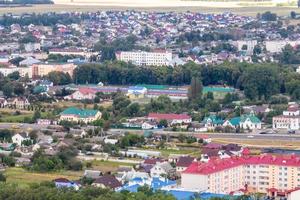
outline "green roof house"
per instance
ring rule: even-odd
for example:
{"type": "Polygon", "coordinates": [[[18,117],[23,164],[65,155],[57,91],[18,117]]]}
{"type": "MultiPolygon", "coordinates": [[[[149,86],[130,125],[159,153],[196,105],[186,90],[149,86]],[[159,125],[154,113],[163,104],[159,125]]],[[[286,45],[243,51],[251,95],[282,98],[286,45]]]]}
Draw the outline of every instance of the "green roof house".
{"type": "Polygon", "coordinates": [[[222,126],[224,121],[220,118],[215,115],[210,115],[209,117],[205,117],[203,121],[202,122],[208,130],[212,130],[216,127],[218,126],[222,126]]]}
{"type": "Polygon", "coordinates": [[[96,110],[86,109],[82,109],[74,107],[72,107],[68,108],[60,113],[60,120],[70,121],[75,122],[81,122],[90,123],[96,120],[101,118],[102,114],[100,111],[96,110]]]}
{"type": "Polygon", "coordinates": [[[240,128],[253,130],[254,129],[261,129],[261,122],[254,114],[251,114],[247,115],[243,115],[239,117],[235,117],[224,121],[223,126],[230,126],[234,128],[240,127],[240,128]]]}
{"type": "Polygon", "coordinates": [[[240,121],[240,126],[241,128],[253,130],[254,129],[261,129],[261,122],[259,118],[257,118],[254,114],[251,114],[247,115],[242,115],[240,121]]]}

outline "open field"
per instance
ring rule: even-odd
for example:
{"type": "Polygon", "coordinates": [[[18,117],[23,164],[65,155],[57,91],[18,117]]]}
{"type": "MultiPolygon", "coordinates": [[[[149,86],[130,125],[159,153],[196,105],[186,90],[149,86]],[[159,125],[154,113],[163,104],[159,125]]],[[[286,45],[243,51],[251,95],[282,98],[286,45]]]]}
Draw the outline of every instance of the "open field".
{"type": "Polygon", "coordinates": [[[13,167],[15,168],[8,168],[4,173],[7,179],[8,184],[9,183],[15,183],[22,187],[25,187],[32,183],[39,183],[45,181],[51,181],[57,178],[66,178],[72,180],[77,180],[82,176],[83,172],[64,171],[52,173],[46,172],[48,173],[37,173],[26,171],[25,169],[21,168],[13,167]]]}
{"type": "Polygon", "coordinates": [[[91,162],[92,164],[92,169],[97,170],[101,170],[99,171],[106,173],[104,172],[109,172],[116,171],[119,167],[120,166],[133,166],[136,164],[130,163],[120,162],[106,161],[95,160],[91,161],[87,161],[87,162],[91,162]]]}
{"type": "Polygon", "coordinates": [[[11,13],[19,14],[22,13],[34,13],[32,12],[40,13],[51,12],[64,12],[68,11],[79,12],[92,12],[104,10],[125,10],[132,9],[144,11],[166,11],[183,12],[188,11],[206,13],[213,13],[232,12],[238,14],[250,16],[256,16],[257,13],[262,13],[266,11],[274,12],[281,16],[285,15],[289,15],[291,11],[299,12],[300,9],[293,7],[278,7],[256,6],[250,6],[244,7],[232,6],[227,2],[221,7],[214,6],[212,2],[201,2],[204,4],[201,6],[186,6],[186,4],[182,6],[176,6],[172,3],[167,6],[156,6],[155,4],[151,4],[151,6],[138,6],[122,5],[124,6],[116,5],[63,5],[59,4],[51,5],[38,5],[30,7],[3,8],[0,8],[0,14],[11,13]]]}

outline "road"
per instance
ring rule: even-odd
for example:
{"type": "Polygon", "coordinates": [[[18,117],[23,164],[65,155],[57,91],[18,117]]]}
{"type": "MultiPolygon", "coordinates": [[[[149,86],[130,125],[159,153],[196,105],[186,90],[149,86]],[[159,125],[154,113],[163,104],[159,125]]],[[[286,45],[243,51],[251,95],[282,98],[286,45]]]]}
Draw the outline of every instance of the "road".
{"type": "MultiPolygon", "coordinates": [[[[259,140],[282,141],[300,141],[300,134],[269,134],[247,133],[242,133],[238,134],[232,133],[206,133],[184,132],[176,132],[157,130],[153,130],[154,134],[155,133],[174,136],[181,134],[185,134],[189,135],[200,134],[209,135],[212,139],[216,138],[220,139],[233,139],[254,140],[259,140]]],[[[0,129],[14,129],[27,131],[34,130],[43,130],[47,129],[50,130],[48,125],[29,124],[15,123],[0,123],[0,129]]],[[[106,133],[114,135],[122,134],[127,131],[130,132],[138,133],[142,134],[144,132],[141,130],[111,129],[106,133]]],[[[52,126],[55,127],[60,127],[58,126],[52,126]]]]}
{"type": "MultiPolygon", "coordinates": [[[[258,139],[264,140],[268,140],[273,141],[271,140],[284,141],[300,141],[300,135],[296,134],[268,134],[248,133],[238,133],[240,134],[232,133],[206,133],[186,132],[175,132],[167,131],[156,130],[152,131],[159,134],[175,136],[181,134],[193,135],[198,134],[203,135],[207,135],[213,139],[216,138],[221,139],[219,138],[228,139],[233,139],[254,140],[260,140],[258,139]]],[[[116,129],[112,129],[108,132],[111,134],[120,134],[126,132],[126,131],[140,133],[143,131],[139,130],[132,130],[116,129]]]]}

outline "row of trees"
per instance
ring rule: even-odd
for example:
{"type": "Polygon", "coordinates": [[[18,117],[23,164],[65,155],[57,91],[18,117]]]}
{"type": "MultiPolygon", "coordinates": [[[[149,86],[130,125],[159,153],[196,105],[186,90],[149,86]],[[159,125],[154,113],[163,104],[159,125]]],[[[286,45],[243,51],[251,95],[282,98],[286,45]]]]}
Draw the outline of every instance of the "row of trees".
{"type": "MultiPolygon", "coordinates": [[[[189,85],[193,77],[199,78],[204,86],[211,85],[228,85],[245,91],[246,97],[252,99],[268,99],[275,94],[288,92],[291,96],[297,88],[291,87],[292,82],[300,81],[300,77],[290,68],[285,68],[277,64],[271,63],[260,64],[238,63],[226,63],[219,65],[207,66],[203,66],[191,63],[182,66],[168,67],[169,66],[161,67],[139,67],[121,62],[109,62],[102,64],[90,64],[79,66],[74,73],[74,82],[80,84],[92,83],[96,84],[101,81],[107,84],[125,85],[129,85],[142,83],[149,84],[185,85],[189,85]]],[[[297,93],[294,97],[298,98],[297,93]]]]}

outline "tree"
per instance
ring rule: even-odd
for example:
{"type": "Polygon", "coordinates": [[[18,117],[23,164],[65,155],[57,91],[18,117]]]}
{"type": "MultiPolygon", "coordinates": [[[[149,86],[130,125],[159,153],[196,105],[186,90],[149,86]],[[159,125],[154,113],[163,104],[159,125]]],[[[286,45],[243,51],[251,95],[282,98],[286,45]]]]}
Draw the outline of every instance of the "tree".
{"type": "Polygon", "coordinates": [[[7,77],[12,80],[18,80],[20,77],[20,75],[18,71],[16,71],[14,72],[10,74],[9,73],[7,77]]]}
{"type": "Polygon", "coordinates": [[[24,94],[25,90],[24,85],[23,87],[22,83],[15,83],[14,86],[14,94],[18,96],[20,96],[24,94]]]}
{"type": "Polygon", "coordinates": [[[6,182],[6,178],[4,174],[2,173],[0,173],[0,182],[6,182]]]}
{"type": "Polygon", "coordinates": [[[195,77],[194,76],[191,80],[191,82],[188,93],[190,101],[191,100],[195,100],[193,99],[201,98],[202,92],[202,87],[203,89],[202,83],[199,78],[195,77]]]}
{"type": "Polygon", "coordinates": [[[269,11],[266,12],[262,14],[261,15],[261,19],[265,21],[276,21],[277,19],[277,14],[273,13],[272,13],[269,11]]]}
{"type": "Polygon", "coordinates": [[[37,121],[36,120],[41,118],[41,114],[39,110],[35,110],[35,111],[32,118],[33,121],[37,121]]]}
{"type": "Polygon", "coordinates": [[[168,125],[168,121],[166,119],[162,119],[163,120],[160,120],[158,125],[160,126],[158,127],[167,127],[168,125]]]}
{"type": "Polygon", "coordinates": [[[3,94],[8,97],[11,97],[13,92],[13,89],[10,83],[6,83],[2,88],[3,94]]]}

